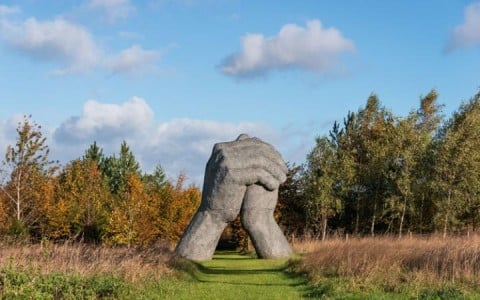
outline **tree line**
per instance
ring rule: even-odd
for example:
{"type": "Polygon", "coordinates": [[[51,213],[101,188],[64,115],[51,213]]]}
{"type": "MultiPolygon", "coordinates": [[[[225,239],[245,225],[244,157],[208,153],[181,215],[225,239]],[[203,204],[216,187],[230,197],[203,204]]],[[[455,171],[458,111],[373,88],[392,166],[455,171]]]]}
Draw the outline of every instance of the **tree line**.
{"type": "MultiPolygon", "coordinates": [[[[448,119],[444,117],[437,92],[433,90],[420,99],[419,107],[405,116],[398,116],[382,105],[375,93],[369,96],[365,105],[355,112],[349,112],[342,122],[335,122],[329,133],[318,137],[304,164],[298,166],[290,164],[287,180],[280,188],[275,217],[287,235],[306,236],[324,239],[329,233],[362,235],[395,234],[401,237],[407,233],[467,233],[477,231],[480,226],[480,92],[460,106],[448,119]]],[[[1,168],[0,199],[0,235],[27,239],[80,240],[90,242],[129,246],[146,245],[161,240],[177,242],[201,202],[200,189],[193,185],[185,186],[185,175],[181,173],[175,181],[168,180],[160,164],[150,173],[144,173],[126,141],[121,144],[119,153],[107,156],[94,141],[80,158],[63,165],[49,159],[49,149],[40,127],[28,115],[18,124],[16,144],[8,146],[1,168]]],[[[238,218],[226,230],[227,235],[238,245],[246,247],[247,237],[238,218]]]]}
{"type": "Polygon", "coordinates": [[[329,232],[346,233],[362,235],[395,234],[401,237],[407,232],[422,233],[440,233],[444,236],[451,233],[469,233],[478,230],[480,225],[480,92],[464,103],[447,120],[443,115],[437,92],[433,90],[420,99],[419,109],[410,112],[406,117],[397,116],[383,106],[376,95],[370,95],[365,105],[356,112],[350,112],[341,123],[335,122],[328,134],[317,137],[315,146],[308,155],[304,165],[290,168],[289,178],[280,191],[279,219],[288,233],[305,234],[324,239],[329,232]]]}
{"type": "Polygon", "coordinates": [[[5,158],[2,162],[2,181],[0,187],[0,234],[18,239],[39,240],[43,239],[62,240],[73,240],[131,246],[146,245],[159,240],[177,241],[200,203],[201,194],[199,189],[193,185],[185,187],[185,175],[179,175],[175,182],[168,181],[160,164],[150,173],[143,173],[134,155],[125,141],[121,144],[119,153],[109,156],[105,155],[95,142],[86,150],[83,156],[68,163],[62,168],[57,161],[49,160],[49,148],[39,126],[27,116],[18,124],[16,143],[7,147],[5,158]]]}

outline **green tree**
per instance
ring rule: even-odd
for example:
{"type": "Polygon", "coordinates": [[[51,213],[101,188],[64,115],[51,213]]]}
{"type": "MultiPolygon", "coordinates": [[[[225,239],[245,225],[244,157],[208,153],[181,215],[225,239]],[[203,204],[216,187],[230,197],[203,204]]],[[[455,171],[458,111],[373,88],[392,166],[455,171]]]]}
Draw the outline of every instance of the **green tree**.
{"type": "Polygon", "coordinates": [[[414,204],[415,210],[412,219],[417,230],[421,232],[425,230],[432,231],[434,207],[433,202],[434,189],[432,185],[433,179],[435,161],[434,148],[434,139],[443,120],[443,116],[441,114],[443,106],[438,103],[438,94],[436,90],[432,90],[425,96],[420,99],[420,107],[416,113],[416,120],[417,148],[418,152],[415,156],[416,161],[415,179],[413,183],[414,204]]]}
{"type": "Polygon", "coordinates": [[[300,166],[291,165],[287,163],[288,171],[286,180],[279,188],[278,203],[275,209],[274,215],[277,222],[287,236],[298,236],[303,235],[306,225],[304,202],[304,190],[302,184],[301,172],[303,173],[302,167],[300,166]]]}
{"type": "Polygon", "coordinates": [[[97,145],[96,141],[95,140],[85,152],[84,156],[81,158],[84,160],[89,160],[96,163],[100,168],[105,161],[105,156],[102,149],[97,145]]]}
{"type": "Polygon", "coordinates": [[[146,190],[151,193],[157,193],[161,194],[167,186],[168,182],[165,172],[160,164],[158,164],[155,168],[152,174],[144,174],[143,176],[143,180],[146,187],[146,190]]]}
{"type": "Polygon", "coordinates": [[[326,238],[328,222],[329,218],[337,215],[341,210],[341,202],[335,190],[337,185],[337,161],[336,152],[334,146],[327,137],[321,137],[316,139],[316,145],[307,158],[308,171],[305,175],[305,209],[307,221],[307,225],[316,235],[321,234],[322,241],[326,238]]]}
{"type": "Polygon", "coordinates": [[[480,147],[480,93],[479,93],[468,102],[461,105],[459,109],[442,129],[439,136],[436,141],[435,154],[435,176],[433,185],[437,193],[435,201],[437,210],[436,219],[437,225],[442,225],[444,238],[450,229],[464,226],[465,219],[461,217],[467,213],[474,216],[476,220],[479,213],[479,201],[478,196],[480,192],[480,153],[478,150],[480,147]]]}
{"type": "Polygon", "coordinates": [[[139,178],[141,177],[141,172],[139,164],[134,155],[125,141],[123,141],[120,148],[120,152],[118,158],[114,155],[107,157],[104,161],[102,168],[106,177],[107,177],[112,194],[117,195],[121,193],[126,187],[126,183],[129,177],[133,175],[139,178]]]}
{"type": "Polygon", "coordinates": [[[385,214],[387,214],[391,223],[397,222],[398,226],[398,236],[402,237],[406,216],[411,216],[414,211],[413,198],[414,200],[414,192],[415,174],[418,162],[417,157],[421,154],[422,148],[415,127],[416,121],[415,114],[411,114],[407,119],[399,119],[396,123],[389,140],[388,151],[388,179],[391,185],[391,191],[388,193],[386,201],[386,209],[385,214]]]}

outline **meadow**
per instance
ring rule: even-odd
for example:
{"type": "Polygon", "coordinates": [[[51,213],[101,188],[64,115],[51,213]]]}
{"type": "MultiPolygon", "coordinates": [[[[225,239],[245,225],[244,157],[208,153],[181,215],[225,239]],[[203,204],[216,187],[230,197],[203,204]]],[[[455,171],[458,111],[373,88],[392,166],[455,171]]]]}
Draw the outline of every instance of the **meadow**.
{"type": "Polygon", "coordinates": [[[328,299],[480,299],[480,240],[479,236],[443,238],[436,236],[408,237],[400,239],[395,237],[357,238],[327,240],[323,242],[311,241],[300,242],[295,245],[295,250],[305,254],[299,259],[292,263],[292,268],[296,271],[307,275],[310,283],[314,287],[317,296],[328,299]]]}
{"type": "Polygon", "coordinates": [[[206,262],[192,262],[173,257],[171,245],[159,244],[143,248],[127,248],[85,245],[72,243],[52,244],[48,242],[33,245],[2,244],[0,251],[0,295],[2,299],[303,299],[480,299],[480,236],[443,238],[435,237],[409,237],[401,239],[389,237],[367,238],[332,239],[324,241],[306,240],[296,241],[293,245],[296,255],[291,260],[259,260],[252,254],[240,254],[236,252],[217,252],[213,260],[206,262]]]}

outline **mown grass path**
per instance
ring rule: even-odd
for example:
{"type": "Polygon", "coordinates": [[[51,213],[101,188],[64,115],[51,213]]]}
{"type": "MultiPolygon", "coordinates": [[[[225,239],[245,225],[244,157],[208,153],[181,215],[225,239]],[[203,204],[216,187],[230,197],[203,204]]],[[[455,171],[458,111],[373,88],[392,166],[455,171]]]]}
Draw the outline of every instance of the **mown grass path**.
{"type": "Polygon", "coordinates": [[[257,259],[250,256],[240,254],[233,252],[222,252],[216,254],[211,261],[196,263],[197,269],[192,275],[194,280],[180,289],[175,291],[171,290],[175,295],[175,299],[303,299],[308,292],[305,279],[289,274],[285,270],[287,260],[273,260],[257,259]]]}

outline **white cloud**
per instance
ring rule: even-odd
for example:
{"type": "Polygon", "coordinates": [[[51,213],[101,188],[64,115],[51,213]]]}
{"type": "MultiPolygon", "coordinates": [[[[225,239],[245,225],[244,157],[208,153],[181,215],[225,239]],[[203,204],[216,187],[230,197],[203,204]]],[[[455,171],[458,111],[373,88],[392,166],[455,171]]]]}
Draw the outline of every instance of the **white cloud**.
{"type": "Polygon", "coordinates": [[[108,22],[113,23],[120,19],[124,19],[131,15],[135,11],[135,7],[127,0],[90,0],[88,4],[89,8],[97,10],[100,10],[104,12],[108,22]]]}
{"type": "Polygon", "coordinates": [[[355,51],[355,46],[353,42],[343,37],[340,31],[334,28],[324,28],[319,20],[308,21],[305,28],[294,24],[290,24],[284,25],[276,36],[266,38],[261,34],[247,34],[242,39],[242,50],[226,58],[220,67],[221,72],[227,75],[242,77],[249,77],[263,75],[273,70],[294,69],[306,70],[321,74],[327,74],[332,71],[337,64],[339,59],[339,55],[345,52],[351,52],[355,51]]]}
{"type": "Polygon", "coordinates": [[[118,151],[122,140],[126,140],[141,163],[143,169],[150,172],[159,162],[171,177],[173,177],[184,171],[195,183],[202,183],[205,166],[214,144],[218,142],[233,140],[241,133],[247,133],[253,136],[257,136],[271,143],[275,144],[280,142],[279,135],[267,125],[253,122],[243,122],[233,123],[208,120],[197,120],[185,118],[166,121],[154,121],[153,111],[145,101],[137,97],[133,98],[121,104],[106,104],[91,100],[87,101],[80,116],[74,116],[64,121],[55,131],[53,135],[52,158],[60,159],[64,162],[81,156],[91,143],[95,141],[103,148],[105,153],[110,154],[118,151]]]}
{"type": "Polygon", "coordinates": [[[202,182],[205,166],[209,156],[215,143],[233,140],[241,133],[247,133],[252,136],[258,136],[270,142],[277,142],[278,138],[275,132],[265,124],[250,122],[231,123],[208,120],[197,120],[184,118],[158,123],[151,137],[144,146],[144,153],[149,154],[144,158],[152,163],[159,161],[170,174],[176,174],[183,171],[196,182],[202,182]]]}
{"type": "Polygon", "coordinates": [[[153,69],[159,56],[159,52],[154,50],[146,50],[141,47],[142,46],[134,45],[122,51],[118,54],[106,60],[105,65],[106,69],[107,69],[114,73],[142,73],[149,70],[153,69]]]}
{"type": "Polygon", "coordinates": [[[51,21],[38,21],[34,18],[30,18],[20,23],[2,22],[1,32],[6,42],[9,47],[35,59],[58,63],[63,67],[55,72],[61,74],[76,72],[83,72],[89,70],[99,62],[100,50],[96,45],[91,34],[84,28],[61,18],[57,18],[51,21]]]}
{"type": "MultiPolygon", "coordinates": [[[[86,101],[79,115],[70,117],[57,126],[42,126],[44,135],[51,150],[50,159],[59,160],[64,163],[82,156],[87,148],[95,141],[104,151],[107,156],[118,152],[122,141],[126,141],[139,161],[144,171],[152,171],[157,164],[161,164],[171,178],[176,177],[180,172],[184,172],[192,181],[200,185],[203,181],[205,166],[215,143],[233,140],[241,133],[246,133],[252,136],[256,136],[272,144],[284,155],[284,159],[291,162],[303,162],[306,153],[311,147],[314,140],[313,134],[315,130],[310,127],[306,129],[290,127],[277,131],[265,124],[256,122],[222,122],[210,120],[202,120],[185,118],[161,121],[156,121],[154,113],[152,109],[145,100],[137,97],[132,98],[120,104],[111,104],[90,100],[86,101]]],[[[0,157],[4,155],[6,145],[14,143],[16,138],[15,128],[22,119],[22,115],[16,115],[5,121],[0,120],[0,157]]]]}
{"type": "Polygon", "coordinates": [[[92,34],[83,27],[61,18],[57,18],[52,20],[40,21],[35,18],[30,18],[20,22],[14,22],[7,20],[0,20],[0,37],[9,48],[34,60],[55,64],[60,67],[52,74],[61,75],[89,72],[96,68],[103,68],[108,71],[116,73],[137,73],[142,74],[148,71],[155,70],[155,65],[160,55],[159,51],[143,49],[140,45],[134,45],[117,53],[110,53],[98,46],[92,34]]]}
{"type": "Polygon", "coordinates": [[[94,140],[116,140],[117,137],[123,139],[134,136],[150,127],[153,120],[153,112],[146,102],[142,98],[134,97],[120,105],[100,103],[94,100],[88,100],[84,105],[82,114],[68,119],[62,123],[55,133],[55,139],[60,142],[70,143],[71,142],[90,142],[94,140]]]}
{"type": "Polygon", "coordinates": [[[22,120],[20,119],[20,115],[16,115],[8,119],[0,121],[0,152],[1,156],[0,157],[0,161],[4,158],[3,154],[5,154],[5,153],[1,151],[5,151],[7,146],[13,144],[15,137],[17,125],[18,122],[22,120]]]}
{"type": "Polygon", "coordinates": [[[449,41],[447,45],[447,51],[452,51],[457,49],[466,47],[471,46],[480,45],[480,0],[478,2],[468,5],[465,10],[464,21],[463,23],[455,27],[453,31],[449,41]]]}
{"type": "Polygon", "coordinates": [[[3,16],[5,16],[15,14],[20,12],[20,8],[17,6],[13,6],[1,5],[0,3],[0,17],[3,16]]]}

